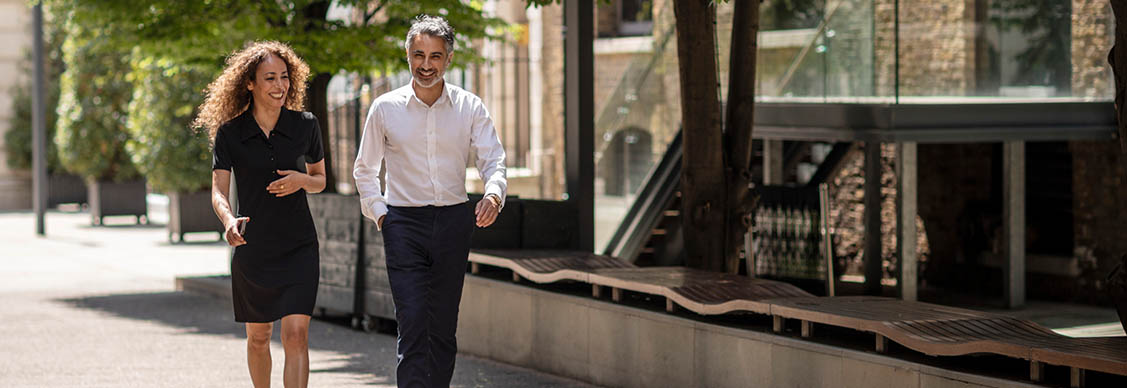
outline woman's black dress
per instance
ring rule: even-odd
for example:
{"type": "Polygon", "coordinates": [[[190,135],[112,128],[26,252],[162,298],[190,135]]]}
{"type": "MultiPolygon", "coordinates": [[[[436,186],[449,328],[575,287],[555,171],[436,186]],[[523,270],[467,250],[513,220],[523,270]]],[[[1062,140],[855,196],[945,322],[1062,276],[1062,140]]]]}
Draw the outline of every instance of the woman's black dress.
{"type": "Polygon", "coordinates": [[[276,125],[269,138],[260,129],[250,109],[221,126],[216,135],[213,153],[213,169],[233,170],[238,199],[238,217],[250,217],[243,234],[247,244],[236,247],[231,266],[232,290],[235,320],[239,322],[272,322],[290,314],[311,315],[315,304],[319,275],[318,240],[304,189],[283,197],[277,197],[266,190],[268,184],[282,177],[276,170],[305,171],[305,163],[316,163],[323,159],[320,129],[316,119],[311,113],[291,111],[283,108],[276,125]]]}

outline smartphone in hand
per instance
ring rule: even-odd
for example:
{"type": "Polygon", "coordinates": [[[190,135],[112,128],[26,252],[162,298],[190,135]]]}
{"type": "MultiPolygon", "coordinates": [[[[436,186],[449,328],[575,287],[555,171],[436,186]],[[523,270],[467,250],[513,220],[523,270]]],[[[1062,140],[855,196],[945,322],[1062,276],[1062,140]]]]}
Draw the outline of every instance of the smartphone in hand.
{"type": "Polygon", "coordinates": [[[237,230],[240,235],[241,236],[245,236],[245,232],[246,226],[249,222],[249,217],[240,217],[236,219],[237,230]]]}

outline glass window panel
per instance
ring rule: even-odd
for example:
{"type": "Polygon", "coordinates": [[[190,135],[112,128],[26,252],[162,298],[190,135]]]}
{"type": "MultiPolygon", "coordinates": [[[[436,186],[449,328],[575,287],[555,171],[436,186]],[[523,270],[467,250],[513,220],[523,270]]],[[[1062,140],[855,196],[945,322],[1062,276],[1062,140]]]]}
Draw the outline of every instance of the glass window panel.
{"type": "MultiPolygon", "coordinates": [[[[1112,41],[1112,16],[1107,2],[1094,0],[985,0],[959,1],[899,0],[899,96],[912,99],[905,101],[932,100],[936,97],[988,97],[1014,99],[1069,98],[1106,99],[1111,97],[1111,81],[1106,62],[1106,52],[1112,41]]],[[[877,17],[878,30],[889,21],[877,17]]]]}
{"type": "Polygon", "coordinates": [[[638,2],[648,4],[653,25],[652,33],[636,37],[598,38],[595,43],[595,140],[595,251],[602,251],[634,201],[639,190],[677,132],[680,128],[680,103],[678,68],[672,2],[638,2]]]}

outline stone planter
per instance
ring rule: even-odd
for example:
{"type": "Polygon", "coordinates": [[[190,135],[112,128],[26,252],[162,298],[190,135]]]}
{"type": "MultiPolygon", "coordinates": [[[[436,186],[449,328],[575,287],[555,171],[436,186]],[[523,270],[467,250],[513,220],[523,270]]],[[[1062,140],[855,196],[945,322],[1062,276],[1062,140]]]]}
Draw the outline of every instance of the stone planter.
{"type": "Polygon", "coordinates": [[[170,242],[178,241],[183,243],[185,234],[200,232],[218,232],[221,240],[224,232],[224,227],[216,215],[211,204],[211,191],[199,191],[192,193],[168,193],[169,203],[169,219],[167,227],[170,242]]]}
{"type": "Polygon", "coordinates": [[[359,240],[362,216],[359,209],[359,197],[346,195],[324,193],[308,195],[309,207],[317,232],[319,243],[320,274],[316,307],[323,314],[330,313],[356,315],[357,271],[359,255],[359,240]]]}
{"type": "Polygon", "coordinates": [[[89,207],[93,225],[102,225],[104,217],[130,215],[135,217],[138,224],[147,223],[146,185],[144,180],[135,180],[137,181],[113,182],[93,181],[87,184],[89,207]]]}
{"type": "Polygon", "coordinates": [[[53,174],[48,176],[48,196],[47,207],[52,208],[62,204],[72,203],[83,204],[87,203],[88,195],[86,183],[80,177],[70,174],[61,174],[53,174]]]}
{"type": "MultiPolygon", "coordinates": [[[[364,218],[363,226],[364,232],[363,250],[364,256],[364,270],[365,276],[361,300],[365,316],[371,316],[395,321],[395,310],[387,271],[383,237],[373,221],[364,218]]],[[[362,325],[366,329],[370,329],[370,326],[362,325]]]]}

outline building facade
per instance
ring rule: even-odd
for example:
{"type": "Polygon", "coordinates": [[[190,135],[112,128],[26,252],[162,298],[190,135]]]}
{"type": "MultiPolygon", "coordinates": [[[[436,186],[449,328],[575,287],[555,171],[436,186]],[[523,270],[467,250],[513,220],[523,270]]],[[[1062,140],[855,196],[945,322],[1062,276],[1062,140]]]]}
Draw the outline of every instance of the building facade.
{"type": "Polygon", "coordinates": [[[24,84],[29,77],[25,70],[24,62],[26,53],[31,48],[31,12],[26,2],[18,0],[2,0],[0,4],[0,41],[6,42],[0,48],[0,210],[30,209],[32,196],[31,189],[30,172],[9,168],[3,146],[4,136],[9,129],[13,113],[14,88],[24,84]]]}

